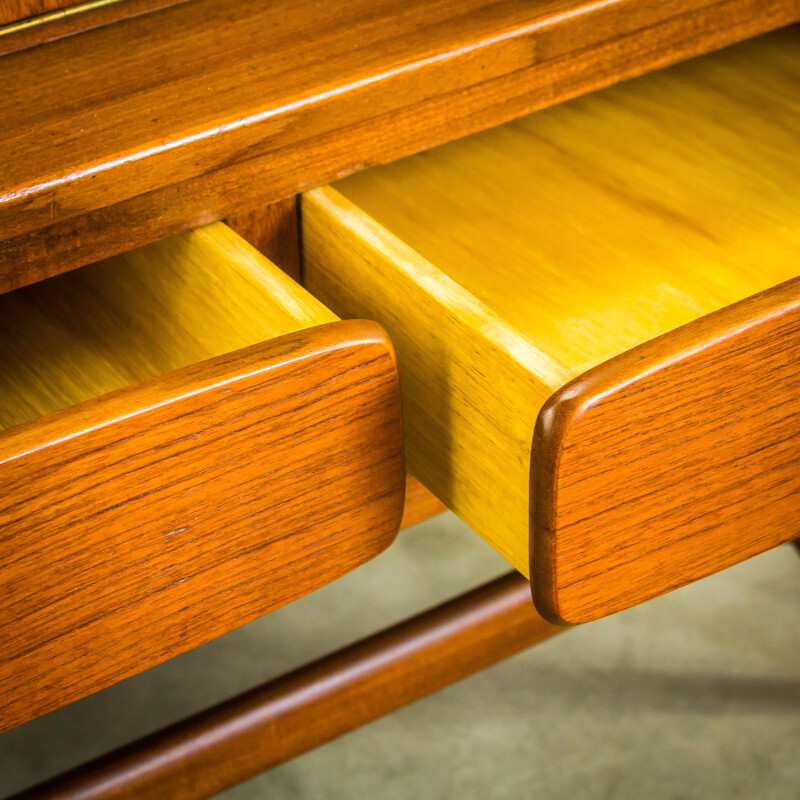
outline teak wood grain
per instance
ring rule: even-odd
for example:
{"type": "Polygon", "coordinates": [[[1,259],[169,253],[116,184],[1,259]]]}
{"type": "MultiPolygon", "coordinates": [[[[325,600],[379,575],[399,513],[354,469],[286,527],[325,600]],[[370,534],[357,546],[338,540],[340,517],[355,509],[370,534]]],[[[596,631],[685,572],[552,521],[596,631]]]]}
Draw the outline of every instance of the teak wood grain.
{"type": "Polygon", "coordinates": [[[394,539],[402,515],[404,472],[397,381],[391,345],[375,324],[348,321],[292,334],[153,379],[0,434],[0,527],[4,532],[0,545],[0,691],[3,701],[0,729],[4,730],[115,682],[206,641],[317,588],[381,552],[394,539]]]}
{"type": "Polygon", "coordinates": [[[83,0],[1,0],[0,5],[0,26],[30,17],[76,5],[83,0]]]}
{"type": "MultiPolygon", "coordinates": [[[[304,278],[311,291],[342,317],[375,318],[387,329],[397,350],[404,398],[404,422],[409,470],[524,574],[529,574],[531,444],[537,415],[548,397],[577,376],[635,346],[796,276],[800,249],[800,153],[799,140],[800,30],[788,29],[608,89],[395,163],[363,172],[302,196],[304,278]]],[[[681,493],[678,475],[672,489],[681,493]]]]}
{"type": "Polygon", "coordinates": [[[531,573],[534,596],[539,612],[559,623],[584,623],[650,599],[796,538],[800,527],[800,278],[696,321],[624,353],[577,378],[554,395],[539,415],[533,444],[531,573]]]}
{"type": "Polygon", "coordinates": [[[398,387],[392,347],[375,323],[329,323],[336,316],[222,223],[218,223],[0,297],[0,427],[0,485],[0,695],[3,699],[2,728],[13,726],[199,644],[330,581],[384,549],[394,539],[403,511],[404,469],[398,387]]]}
{"type": "Polygon", "coordinates": [[[549,0],[535,4],[481,0],[410,0],[341,0],[316,6],[312,15],[303,3],[212,0],[197,0],[0,57],[0,119],[5,120],[0,142],[5,157],[0,189],[0,291],[5,291],[246,209],[256,208],[374,163],[385,162],[609,84],[784,25],[800,18],[799,0],[678,0],[668,3],[644,3],[633,0],[549,0]]]}
{"type": "Polygon", "coordinates": [[[0,25],[0,56],[5,54],[24,49],[114,23],[191,0],[110,0],[87,0],[44,13],[38,16],[0,25]]]}
{"type": "Polygon", "coordinates": [[[297,198],[290,197],[259,209],[237,214],[226,219],[225,223],[296,281],[302,282],[299,243],[297,198]]]}
{"type": "Polygon", "coordinates": [[[259,687],[12,798],[17,800],[188,800],[206,798],[476,672],[564,630],[546,623],[533,609],[528,582],[513,572],[259,687]]]}

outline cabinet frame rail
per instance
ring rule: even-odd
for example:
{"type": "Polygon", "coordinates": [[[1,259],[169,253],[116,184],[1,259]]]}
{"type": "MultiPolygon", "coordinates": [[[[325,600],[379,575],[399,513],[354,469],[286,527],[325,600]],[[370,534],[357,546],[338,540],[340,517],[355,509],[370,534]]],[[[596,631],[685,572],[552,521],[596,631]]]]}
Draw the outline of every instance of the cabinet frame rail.
{"type": "Polygon", "coordinates": [[[541,619],[532,607],[530,583],[514,571],[426,611],[186,719],[147,736],[14,796],[11,800],[108,800],[160,798],[183,800],[207,798],[492,665],[564,630],[541,619]]]}

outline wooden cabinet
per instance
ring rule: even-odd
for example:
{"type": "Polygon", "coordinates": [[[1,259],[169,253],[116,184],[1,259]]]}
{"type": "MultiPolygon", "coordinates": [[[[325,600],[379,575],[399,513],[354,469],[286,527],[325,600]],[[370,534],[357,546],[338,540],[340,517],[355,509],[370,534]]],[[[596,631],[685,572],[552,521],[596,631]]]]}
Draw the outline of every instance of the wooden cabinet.
{"type": "MultiPolygon", "coordinates": [[[[200,643],[329,581],[390,545],[403,513],[404,465],[394,348],[399,359],[409,467],[441,500],[411,481],[404,519],[415,521],[449,504],[532,581],[536,603],[549,618],[578,623],[639,602],[795,536],[797,348],[797,30],[750,39],[800,21],[799,0],[551,0],[339,1],[313,5],[282,0],[129,0],[75,5],[69,19],[32,26],[5,25],[25,3],[0,19],[0,443],[0,631],[0,689],[7,728],[200,643]],[[232,227],[307,284],[317,301],[232,232],[232,227]]],[[[113,755],[32,796],[160,797],[169,785],[183,798],[207,796],[558,632],[533,610],[528,581],[513,574],[113,755]]]]}

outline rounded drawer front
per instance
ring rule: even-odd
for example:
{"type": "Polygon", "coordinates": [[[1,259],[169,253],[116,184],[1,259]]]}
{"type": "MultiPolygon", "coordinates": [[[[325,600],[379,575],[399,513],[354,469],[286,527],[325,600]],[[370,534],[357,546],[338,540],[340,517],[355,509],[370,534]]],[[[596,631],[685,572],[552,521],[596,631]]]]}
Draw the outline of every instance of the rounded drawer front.
{"type": "Polygon", "coordinates": [[[369,317],[384,324],[398,351],[409,470],[532,581],[537,608],[550,619],[570,623],[588,621],[663,593],[798,536],[800,443],[795,435],[800,393],[794,353],[798,343],[798,269],[800,181],[796,87],[800,81],[800,30],[788,29],[579,99],[412,157],[355,175],[302,197],[306,287],[342,317],[369,317]]]}
{"type": "Polygon", "coordinates": [[[0,361],[5,365],[0,393],[0,532],[0,693],[4,699],[0,727],[6,729],[200,644],[319,587],[381,552],[394,539],[402,516],[405,478],[398,385],[393,348],[375,322],[342,321],[220,222],[0,297],[0,361]]]}

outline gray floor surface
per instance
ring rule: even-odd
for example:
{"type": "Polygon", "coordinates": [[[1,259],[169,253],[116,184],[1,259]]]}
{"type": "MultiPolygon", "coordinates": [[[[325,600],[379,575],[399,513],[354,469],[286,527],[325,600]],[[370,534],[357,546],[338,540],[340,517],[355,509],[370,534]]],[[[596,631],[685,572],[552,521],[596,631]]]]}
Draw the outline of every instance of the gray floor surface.
{"type": "MultiPolygon", "coordinates": [[[[546,798],[550,800],[741,798],[792,800],[800,794],[800,557],[784,546],[712,578],[614,617],[575,629],[219,796],[227,800],[326,798],[546,798]]],[[[388,553],[332,585],[209,644],[61,710],[0,735],[0,798],[176,719],[200,709],[506,571],[503,561],[449,513],[403,532],[388,553]]]]}

